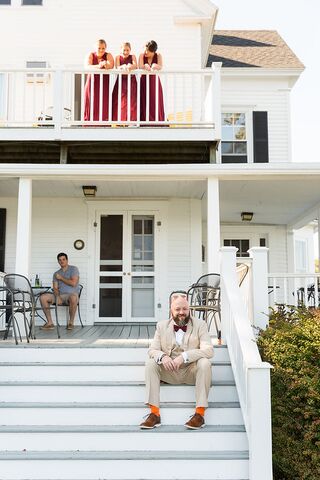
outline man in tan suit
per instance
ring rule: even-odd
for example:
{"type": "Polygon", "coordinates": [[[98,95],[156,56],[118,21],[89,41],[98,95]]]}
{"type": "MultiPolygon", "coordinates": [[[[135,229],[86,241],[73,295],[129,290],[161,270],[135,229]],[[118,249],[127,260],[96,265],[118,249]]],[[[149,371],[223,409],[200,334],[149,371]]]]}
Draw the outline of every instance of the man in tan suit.
{"type": "Polygon", "coordinates": [[[205,425],[204,416],[205,409],[208,405],[208,397],[211,384],[211,363],[209,359],[213,356],[213,347],[208,332],[206,323],[202,320],[195,319],[190,316],[189,304],[185,294],[180,294],[172,297],[171,310],[171,319],[162,321],[157,324],[155,335],[148,352],[150,358],[146,362],[146,402],[149,406],[151,411],[145,421],[139,425],[141,429],[152,429],[161,425],[161,420],[159,407],[160,399],[160,381],[172,384],[180,384],[195,385],[196,395],[196,410],[194,416],[184,425],[190,429],[199,429],[205,425]]]}

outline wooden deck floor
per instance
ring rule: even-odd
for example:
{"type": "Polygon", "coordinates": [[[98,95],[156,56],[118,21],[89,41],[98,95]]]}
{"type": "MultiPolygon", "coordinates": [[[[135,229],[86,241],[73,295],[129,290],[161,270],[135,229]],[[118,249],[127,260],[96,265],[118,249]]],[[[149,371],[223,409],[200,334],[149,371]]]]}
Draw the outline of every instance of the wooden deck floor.
{"type": "Polygon", "coordinates": [[[4,341],[0,339],[0,348],[11,347],[33,348],[46,347],[52,347],[56,348],[63,347],[95,347],[99,348],[126,347],[134,348],[141,347],[148,347],[155,331],[155,324],[110,324],[108,325],[96,325],[81,327],[77,326],[71,331],[66,330],[64,326],[60,327],[60,332],[61,338],[57,339],[57,330],[44,331],[36,326],[36,339],[32,341],[28,344],[25,338],[16,346],[13,337],[11,337],[4,341]]]}

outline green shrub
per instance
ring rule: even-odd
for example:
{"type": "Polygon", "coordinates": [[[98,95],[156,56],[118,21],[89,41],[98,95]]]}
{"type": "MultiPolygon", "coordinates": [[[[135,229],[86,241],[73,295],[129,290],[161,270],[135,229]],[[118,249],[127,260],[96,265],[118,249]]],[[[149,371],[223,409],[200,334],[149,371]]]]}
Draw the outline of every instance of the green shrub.
{"type": "Polygon", "coordinates": [[[320,480],[320,314],[319,310],[310,311],[306,309],[284,306],[271,311],[270,324],[268,329],[260,334],[258,344],[263,360],[271,363],[274,367],[271,373],[272,406],[273,450],[274,479],[279,480],[320,480]]]}

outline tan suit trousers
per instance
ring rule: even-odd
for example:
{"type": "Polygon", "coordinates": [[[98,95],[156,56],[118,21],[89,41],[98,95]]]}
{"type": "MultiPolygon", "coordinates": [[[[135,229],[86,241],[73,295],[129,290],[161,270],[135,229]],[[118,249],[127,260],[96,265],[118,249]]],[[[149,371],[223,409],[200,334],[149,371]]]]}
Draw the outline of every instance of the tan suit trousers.
{"type": "Polygon", "coordinates": [[[211,362],[206,358],[201,358],[197,361],[189,364],[183,364],[178,371],[171,372],[164,369],[162,365],[157,364],[154,359],[148,359],[146,362],[145,376],[146,386],[146,403],[159,407],[160,401],[160,381],[176,385],[180,384],[195,385],[196,403],[197,407],[208,407],[208,397],[212,379],[211,362]]]}

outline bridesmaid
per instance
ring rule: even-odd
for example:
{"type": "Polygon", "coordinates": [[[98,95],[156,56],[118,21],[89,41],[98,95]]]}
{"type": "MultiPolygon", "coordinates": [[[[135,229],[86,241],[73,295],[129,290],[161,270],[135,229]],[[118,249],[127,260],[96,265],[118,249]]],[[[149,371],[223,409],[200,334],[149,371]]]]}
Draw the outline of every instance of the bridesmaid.
{"type": "MultiPolygon", "coordinates": [[[[101,76],[97,74],[93,75],[88,73],[84,91],[85,104],[84,107],[84,120],[88,121],[92,120],[97,121],[101,120],[105,121],[109,121],[109,75],[105,74],[101,76]],[[92,82],[93,84],[92,102],[93,108],[93,112],[91,112],[91,100],[92,82]],[[100,112],[100,93],[102,96],[102,112],[100,112]]],[[[111,69],[114,67],[114,60],[112,55],[106,51],[107,46],[105,40],[99,39],[96,44],[95,51],[90,53],[86,59],[85,66],[87,68],[98,70],[111,69]]]]}
{"type": "MultiPolygon", "coordinates": [[[[160,78],[156,75],[149,74],[149,75],[141,75],[140,94],[140,117],[141,121],[149,120],[150,121],[164,121],[165,119],[163,96],[163,92],[160,78]],[[149,108],[147,113],[147,81],[149,85],[149,108]],[[158,112],[156,112],[156,102],[157,90],[158,92],[158,112]]],[[[139,68],[150,72],[162,70],[162,55],[157,52],[158,46],[154,39],[145,44],[145,50],[139,57],[139,68]]]]}
{"type": "Polygon", "coordinates": [[[135,55],[131,55],[131,46],[129,42],[124,42],[121,47],[121,55],[116,56],[115,63],[115,67],[122,72],[121,78],[120,113],[118,117],[118,111],[119,75],[115,84],[112,95],[112,121],[137,121],[137,83],[135,75],[131,75],[130,88],[130,106],[129,119],[128,116],[128,99],[129,95],[128,88],[128,79],[127,74],[128,74],[137,68],[137,61],[135,55]]]}

